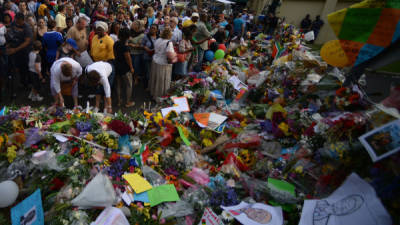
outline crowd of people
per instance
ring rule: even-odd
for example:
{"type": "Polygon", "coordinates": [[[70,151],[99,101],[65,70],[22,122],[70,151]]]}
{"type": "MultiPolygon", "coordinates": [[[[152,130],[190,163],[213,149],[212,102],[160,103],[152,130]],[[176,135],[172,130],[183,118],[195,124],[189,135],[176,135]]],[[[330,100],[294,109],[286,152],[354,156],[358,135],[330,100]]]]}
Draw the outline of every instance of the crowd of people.
{"type": "Polygon", "coordinates": [[[229,15],[219,14],[211,15],[205,10],[199,10],[195,7],[177,8],[168,4],[163,7],[159,0],[149,3],[132,0],[85,0],[70,1],[60,0],[56,1],[42,0],[8,0],[1,3],[0,44],[0,94],[6,85],[11,97],[15,98],[22,88],[31,90],[27,97],[33,101],[41,101],[51,95],[54,99],[54,104],[64,106],[64,95],[72,95],[74,107],[79,107],[79,89],[91,90],[91,96],[96,98],[95,112],[99,110],[102,99],[104,100],[104,111],[111,113],[114,100],[118,106],[132,107],[135,103],[131,100],[134,86],[140,84],[144,86],[154,99],[163,96],[170,87],[171,81],[187,75],[192,71],[201,71],[204,61],[204,54],[211,46],[209,40],[215,39],[214,46],[221,44],[228,46],[231,40],[239,40],[247,34],[262,32],[273,34],[279,22],[273,12],[257,23],[253,14],[245,9],[240,12],[229,15]],[[122,90],[125,91],[125,101],[123,102],[122,90]],[[110,97],[113,91],[117,96],[110,97]]]}

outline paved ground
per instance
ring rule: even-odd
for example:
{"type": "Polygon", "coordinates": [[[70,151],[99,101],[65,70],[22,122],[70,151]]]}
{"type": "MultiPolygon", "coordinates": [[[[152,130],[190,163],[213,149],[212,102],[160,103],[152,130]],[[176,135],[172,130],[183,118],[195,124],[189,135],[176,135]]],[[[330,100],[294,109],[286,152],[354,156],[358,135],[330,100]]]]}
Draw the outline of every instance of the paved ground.
{"type": "MultiPolygon", "coordinates": [[[[8,106],[14,105],[17,106],[23,106],[30,105],[34,107],[37,107],[45,105],[49,106],[53,103],[53,99],[50,93],[49,83],[48,82],[42,86],[41,95],[45,99],[41,102],[34,102],[28,99],[28,97],[30,90],[29,88],[19,87],[16,94],[16,98],[14,100],[12,97],[10,85],[9,83],[6,83],[5,87],[2,92],[2,96],[0,104],[1,107],[5,105],[8,106]]],[[[147,106],[149,101],[151,101],[151,97],[148,91],[146,91],[143,84],[139,83],[138,85],[134,86],[133,91],[133,95],[132,100],[136,102],[135,106],[128,109],[123,106],[124,104],[119,108],[115,99],[113,99],[113,111],[116,112],[120,110],[124,112],[128,112],[133,109],[142,107],[145,101],[147,106]]],[[[83,95],[79,99],[79,103],[82,107],[86,108],[86,102],[89,100],[91,106],[94,106],[95,102],[95,98],[91,99],[87,98],[87,91],[85,87],[80,87],[79,93],[83,95]]],[[[73,102],[71,97],[65,96],[64,98],[66,107],[71,108],[73,107],[73,102]]],[[[125,102],[124,99],[125,93],[123,90],[121,93],[122,95],[123,103],[125,102]]],[[[111,96],[115,96],[115,91],[114,89],[111,96]]]]}

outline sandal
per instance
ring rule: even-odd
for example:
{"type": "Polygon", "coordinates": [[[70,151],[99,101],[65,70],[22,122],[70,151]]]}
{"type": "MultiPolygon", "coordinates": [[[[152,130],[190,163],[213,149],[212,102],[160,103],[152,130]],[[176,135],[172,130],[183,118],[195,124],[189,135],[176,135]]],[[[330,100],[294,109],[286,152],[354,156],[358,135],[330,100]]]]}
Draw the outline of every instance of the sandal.
{"type": "Polygon", "coordinates": [[[125,105],[126,108],[133,107],[135,104],[135,102],[130,102],[125,105]]]}

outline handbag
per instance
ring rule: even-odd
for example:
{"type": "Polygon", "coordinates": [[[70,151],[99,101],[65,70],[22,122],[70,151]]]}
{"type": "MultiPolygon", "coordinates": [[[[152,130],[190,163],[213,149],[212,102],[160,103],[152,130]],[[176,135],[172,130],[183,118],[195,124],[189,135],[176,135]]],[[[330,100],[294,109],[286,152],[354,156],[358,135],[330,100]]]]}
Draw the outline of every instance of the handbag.
{"type": "MultiPolygon", "coordinates": [[[[173,52],[166,52],[166,53],[168,64],[173,64],[177,62],[178,61],[176,52],[175,51],[173,52]]],[[[166,47],[167,48],[170,42],[171,41],[168,41],[166,47]]]]}
{"type": "MultiPolygon", "coordinates": [[[[180,53],[179,50],[179,46],[175,46],[174,49],[177,54],[177,62],[184,62],[186,61],[187,55],[186,53],[180,53]]],[[[183,41],[182,39],[181,41],[183,41]]]]}

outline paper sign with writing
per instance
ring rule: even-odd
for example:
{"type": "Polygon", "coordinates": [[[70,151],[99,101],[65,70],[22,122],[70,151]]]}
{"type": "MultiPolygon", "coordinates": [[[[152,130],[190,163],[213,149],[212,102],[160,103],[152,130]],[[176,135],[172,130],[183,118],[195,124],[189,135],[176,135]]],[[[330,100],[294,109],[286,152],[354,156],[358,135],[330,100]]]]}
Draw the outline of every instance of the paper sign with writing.
{"type": "Polygon", "coordinates": [[[327,42],[321,49],[320,54],[323,60],[324,60],[329,64],[333,66],[340,67],[344,67],[349,65],[349,60],[348,60],[345,52],[342,47],[339,40],[334,40],[327,42]]]}
{"type": "Polygon", "coordinates": [[[214,212],[211,208],[206,207],[204,210],[204,212],[200,222],[199,221],[199,225],[224,225],[221,220],[214,212]]]}
{"type": "Polygon", "coordinates": [[[37,189],[34,193],[20,203],[16,206],[11,209],[11,217],[12,225],[19,225],[23,224],[30,225],[44,225],[44,216],[42,204],[41,193],[40,189],[37,189]]]}
{"type": "Polygon", "coordinates": [[[150,183],[137,173],[133,173],[135,174],[124,174],[122,177],[126,180],[136,193],[142,193],[142,192],[150,190],[152,187],[150,183]]]}

